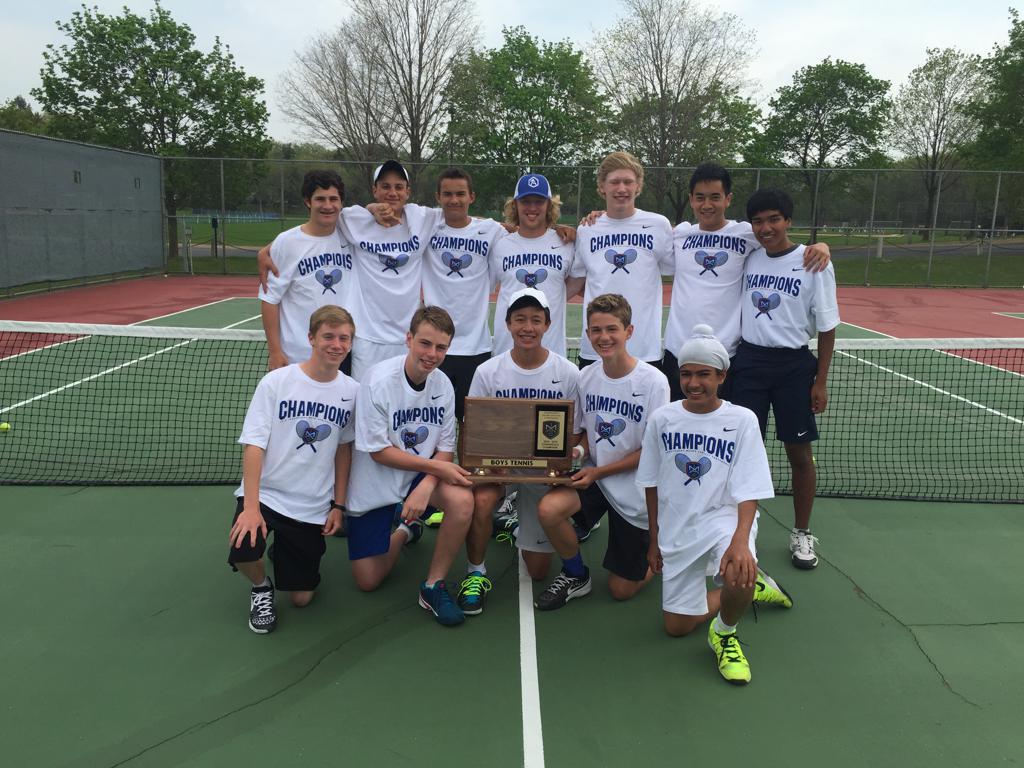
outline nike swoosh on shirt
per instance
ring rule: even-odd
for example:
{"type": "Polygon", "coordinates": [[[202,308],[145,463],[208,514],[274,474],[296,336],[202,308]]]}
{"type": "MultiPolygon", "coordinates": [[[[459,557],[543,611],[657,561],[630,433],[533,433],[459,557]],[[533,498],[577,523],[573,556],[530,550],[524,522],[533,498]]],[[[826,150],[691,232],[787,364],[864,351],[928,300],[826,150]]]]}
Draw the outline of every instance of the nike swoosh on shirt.
{"type": "Polygon", "coordinates": [[[478,231],[477,235],[485,235],[487,234],[486,231],[478,231]]]}
{"type": "Polygon", "coordinates": [[[642,225],[643,230],[644,229],[650,228],[654,225],[642,225]]]}
{"type": "Polygon", "coordinates": [[[802,267],[798,268],[794,268],[790,270],[792,271],[804,271],[806,270],[802,267]]]}
{"type": "Polygon", "coordinates": [[[737,429],[735,428],[723,428],[723,432],[729,432],[734,431],[737,429]]]}
{"type": "Polygon", "coordinates": [[[561,245],[554,245],[550,247],[552,248],[550,249],[558,249],[562,247],[561,245]]]}
{"type": "Polygon", "coordinates": [[[561,383],[562,380],[551,380],[552,385],[553,384],[556,384],[561,383]]]}
{"type": "Polygon", "coordinates": [[[433,396],[432,395],[431,400],[435,400],[443,396],[443,395],[438,394],[440,395],[433,396]]]}
{"type": "Polygon", "coordinates": [[[352,398],[341,398],[341,401],[344,402],[348,402],[352,400],[352,398]]]}
{"type": "Polygon", "coordinates": [[[645,393],[632,393],[631,396],[634,397],[640,397],[644,396],[645,393]]]}

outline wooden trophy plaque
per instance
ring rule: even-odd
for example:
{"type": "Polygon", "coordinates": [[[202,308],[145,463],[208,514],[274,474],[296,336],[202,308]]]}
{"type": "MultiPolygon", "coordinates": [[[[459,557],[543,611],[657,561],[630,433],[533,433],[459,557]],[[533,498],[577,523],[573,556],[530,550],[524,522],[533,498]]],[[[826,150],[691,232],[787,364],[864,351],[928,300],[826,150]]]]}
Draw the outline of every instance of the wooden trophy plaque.
{"type": "Polygon", "coordinates": [[[459,437],[459,464],[471,472],[470,480],[476,483],[526,483],[567,484],[572,470],[572,433],[575,402],[564,400],[466,397],[459,437]]]}

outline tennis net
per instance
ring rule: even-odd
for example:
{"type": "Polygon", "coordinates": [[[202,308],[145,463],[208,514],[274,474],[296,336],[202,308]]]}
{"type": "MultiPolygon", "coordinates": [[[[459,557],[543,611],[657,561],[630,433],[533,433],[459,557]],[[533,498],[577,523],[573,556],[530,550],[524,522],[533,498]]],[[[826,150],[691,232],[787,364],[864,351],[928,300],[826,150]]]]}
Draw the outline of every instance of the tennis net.
{"type": "MultiPolygon", "coordinates": [[[[241,449],[236,442],[248,403],[267,362],[262,331],[34,323],[0,321],[0,420],[11,427],[0,431],[0,484],[232,484],[239,480],[241,449]]],[[[964,501],[1021,502],[1024,483],[1024,340],[1018,339],[838,340],[830,377],[828,410],[818,418],[821,439],[814,444],[819,495],[964,501]]],[[[785,453],[769,424],[769,456],[778,493],[791,491],[785,453]]],[[[568,339],[572,356],[578,349],[578,339],[568,339]]]]}

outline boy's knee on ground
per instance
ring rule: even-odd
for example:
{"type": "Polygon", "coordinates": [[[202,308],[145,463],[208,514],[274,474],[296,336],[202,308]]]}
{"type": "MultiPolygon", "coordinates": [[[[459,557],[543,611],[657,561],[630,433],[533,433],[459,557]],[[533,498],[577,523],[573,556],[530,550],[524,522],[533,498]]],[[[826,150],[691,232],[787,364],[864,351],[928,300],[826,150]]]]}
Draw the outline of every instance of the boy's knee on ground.
{"type": "Polygon", "coordinates": [[[673,637],[681,637],[691,633],[704,622],[705,617],[691,616],[675,614],[664,614],[664,627],[667,634],[673,637]]]}
{"type": "Polygon", "coordinates": [[[622,601],[627,600],[636,595],[639,590],[643,585],[643,582],[636,582],[609,574],[608,587],[611,595],[615,600],[622,601]]]}
{"type": "Polygon", "coordinates": [[[313,599],[315,595],[315,591],[309,590],[311,591],[293,591],[289,593],[289,598],[293,606],[300,608],[307,606],[313,599]]]}

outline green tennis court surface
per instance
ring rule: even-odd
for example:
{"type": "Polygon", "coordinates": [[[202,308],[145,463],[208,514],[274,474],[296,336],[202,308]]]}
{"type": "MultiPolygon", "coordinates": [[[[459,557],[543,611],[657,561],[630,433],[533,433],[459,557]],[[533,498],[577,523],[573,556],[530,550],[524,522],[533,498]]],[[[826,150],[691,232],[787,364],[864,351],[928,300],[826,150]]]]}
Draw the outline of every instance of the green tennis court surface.
{"type": "MultiPolygon", "coordinates": [[[[794,596],[792,611],[764,609],[744,619],[740,631],[753,672],[752,685],[738,690],[721,681],[703,633],[675,640],[662,633],[658,581],[627,604],[611,600],[601,566],[606,526],[582,547],[595,576],[594,594],[551,614],[521,612],[519,576],[513,551],[492,542],[487,559],[494,587],[484,614],[451,631],[439,627],[416,605],[416,588],[426,569],[433,542],[430,531],[377,593],[359,593],[349,576],[344,540],[329,540],[322,585],[312,606],[299,612],[278,595],[279,628],[267,637],[247,630],[248,588],[225,564],[232,487],[0,487],[0,554],[6,590],[0,646],[0,751],[6,764],[40,766],[215,766],[244,764],[422,766],[616,766],[749,760],[765,766],[970,766],[1021,762],[1024,744],[1017,722],[1024,700],[1024,629],[1017,563],[1024,544],[1020,505],[817,500],[814,521],[822,563],[814,573],[795,571],[788,563],[786,530],[792,515],[789,497],[767,501],[760,525],[759,559],[794,596]]],[[[240,298],[149,324],[259,328],[255,301],[240,298]]],[[[175,386],[165,386],[138,412],[125,409],[91,429],[129,437],[152,410],[173,402],[175,386]]],[[[877,443],[893,423],[871,400],[880,380],[863,372],[853,408],[871,413],[863,432],[877,443]]],[[[907,385],[898,409],[927,411],[947,382],[930,382],[916,369],[907,385]]],[[[157,380],[176,381],[188,345],[152,357],[157,380]]],[[[240,377],[214,354],[195,362],[213,387],[240,377]]],[[[841,474],[823,439],[816,449],[822,475],[841,474]]],[[[77,380],[127,362],[112,358],[74,372],[77,380]]],[[[44,399],[62,398],[70,414],[86,383],[44,399]]],[[[988,431],[1003,419],[981,410],[973,418],[988,431]]],[[[32,430],[13,418],[6,441],[32,430]]],[[[870,337],[870,330],[843,328],[843,337],[870,337]]],[[[244,397],[229,407],[243,409],[253,386],[243,380],[244,397]]],[[[60,434],[63,423],[53,416],[45,427],[60,434]]],[[[85,454],[70,457],[72,463],[103,459],[85,454]]],[[[451,575],[457,581],[465,564],[460,556],[451,575]]],[[[146,440],[170,442],[167,430],[146,440]]]]}

